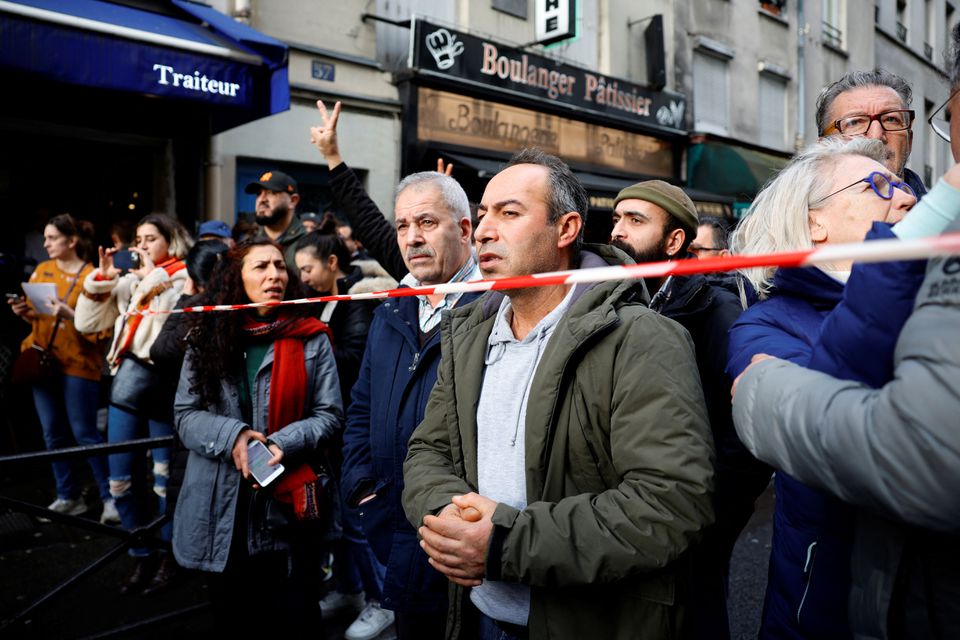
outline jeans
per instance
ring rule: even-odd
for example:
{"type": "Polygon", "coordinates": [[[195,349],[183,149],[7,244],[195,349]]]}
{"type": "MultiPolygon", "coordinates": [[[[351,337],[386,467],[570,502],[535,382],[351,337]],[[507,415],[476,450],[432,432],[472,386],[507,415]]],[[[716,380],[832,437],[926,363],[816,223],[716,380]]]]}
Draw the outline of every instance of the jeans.
{"type": "Polygon", "coordinates": [[[514,625],[503,625],[506,629],[500,626],[491,618],[480,612],[480,617],[478,633],[479,640],[521,640],[528,637],[527,628],[514,625]],[[512,627],[517,632],[516,635],[507,630],[512,627]]]}
{"type": "MultiPolygon", "coordinates": [[[[42,426],[44,440],[48,451],[76,445],[102,444],[103,440],[97,429],[97,417],[99,382],[66,375],[56,382],[33,385],[33,394],[36,410],[42,426]]],[[[80,497],[82,489],[76,460],[63,460],[52,463],[58,498],[74,500],[80,497]]],[[[87,458],[97,484],[101,500],[110,499],[107,459],[101,456],[87,458]]]]}
{"type": "MultiPolygon", "coordinates": [[[[159,499],[159,505],[154,509],[154,502],[146,488],[146,456],[142,450],[109,455],[110,483],[110,493],[114,497],[123,528],[129,531],[147,525],[152,521],[155,513],[162,515],[166,513],[166,485],[169,474],[171,447],[152,448],[154,484],[153,491],[159,499]]],[[[145,418],[111,405],[108,414],[108,438],[111,443],[120,442],[147,437],[159,437],[173,435],[173,423],[145,418]]],[[[168,521],[159,531],[160,540],[170,541],[172,537],[172,522],[168,521]]],[[[142,557],[150,555],[153,550],[148,547],[139,547],[130,549],[130,555],[142,557]]]]}
{"type": "Polygon", "coordinates": [[[341,486],[341,522],[343,530],[343,539],[336,545],[334,553],[335,569],[338,578],[337,591],[343,594],[355,594],[363,591],[368,601],[372,600],[381,601],[381,594],[386,568],[376,559],[364,533],[358,509],[348,506],[341,486]]]}

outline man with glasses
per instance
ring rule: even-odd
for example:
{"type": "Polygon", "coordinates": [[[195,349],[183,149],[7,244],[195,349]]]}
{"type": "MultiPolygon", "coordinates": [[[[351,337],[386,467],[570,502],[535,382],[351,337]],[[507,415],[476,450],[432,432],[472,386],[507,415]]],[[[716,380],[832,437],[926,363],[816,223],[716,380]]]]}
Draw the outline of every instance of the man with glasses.
{"type": "Polygon", "coordinates": [[[688,248],[689,252],[698,258],[723,257],[731,255],[729,248],[730,223],[726,219],[713,216],[700,216],[696,236],[688,248]]]}
{"type": "Polygon", "coordinates": [[[960,126],[960,118],[954,118],[950,115],[957,110],[960,99],[960,86],[955,86],[952,90],[949,96],[927,120],[936,135],[951,145],[951,147],[956,157],[956,151],[952,140],[955,136],[960,141],[960,132],[952,136],[952,132],[960,126]]]}
{"type": "Polygon", "coordinates": [[[909,108],[912,100],[912,89],[905,79],[882,70],[856,71],[848,73],[822,91],[817,102],[816,120],[820,137],[842,136],[848,138],[862,136],[881,140],[886,150],[885,164],[887,168],[906,183],[918,199],[925,195],[926,189],[918,175],[905,167],[911,151],[913,134],[911,129],[916,113],[909,108]]]}

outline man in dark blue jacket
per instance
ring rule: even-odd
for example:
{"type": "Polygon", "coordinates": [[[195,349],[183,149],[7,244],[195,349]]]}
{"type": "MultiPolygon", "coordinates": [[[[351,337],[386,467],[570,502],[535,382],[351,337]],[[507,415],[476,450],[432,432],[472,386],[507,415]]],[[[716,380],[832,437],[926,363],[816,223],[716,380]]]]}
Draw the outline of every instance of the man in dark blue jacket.
{"type": "MultiPolygon", "coordinates": [[[[410,436],[423,418],[428,398],[436,380],[440,354],[440,313],[471,301],[477,294],[439,295],[387,299],[374,314],[359,377],[353,389],[344,436],[343,482],[347,505],[359,507],[366,536],[377,558],[387,567],[381,605],[395,613],[399,638],[443,638],[447,609],[447,579],[429,565],[413,527],[406,520],[400,500],[403,488],[403,465],[410,436]]],[[[455,180],[438,172],[424,172],[405,177],[398,185],[393,226],[387,221],[340,156],[336,136],[339,102],[330,116],[321,108],[324,126],[311,129],[313,140],[328,161],[335,204],[346,214],[356,237],[402,286],[434,285],[481,278],[471,247],[472,229],[467,195],[455,180]]]]}

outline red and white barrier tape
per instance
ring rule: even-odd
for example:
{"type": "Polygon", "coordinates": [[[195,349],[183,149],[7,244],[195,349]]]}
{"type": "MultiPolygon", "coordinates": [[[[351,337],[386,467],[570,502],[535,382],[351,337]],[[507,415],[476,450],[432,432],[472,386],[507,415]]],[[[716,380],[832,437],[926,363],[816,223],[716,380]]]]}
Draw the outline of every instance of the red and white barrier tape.
{"type": "Polygon", "coordinates": [[[960,254],[960,233],[951,233],[935,237],[912,240],[889,239],[860,243],[829,245],[817,249],[756,255],[740,255],[723,257],[613,266],[511,277],[493,280],[478,280],[412,288],[407,287],[363,294],[321,296],[291,300],[227,305],[199,306],[163,311],[146,310],[134,313],[153,315],[235,310],[337,301],[370,300],[410,296],[506,290],[543,286],[602,282],[616,280],[666,277],[672,275],[688,275],[721,272],[753,267],[800,267],[834,263],[839,261],[872,262],[924,259],[937,256],[960,254]]]}

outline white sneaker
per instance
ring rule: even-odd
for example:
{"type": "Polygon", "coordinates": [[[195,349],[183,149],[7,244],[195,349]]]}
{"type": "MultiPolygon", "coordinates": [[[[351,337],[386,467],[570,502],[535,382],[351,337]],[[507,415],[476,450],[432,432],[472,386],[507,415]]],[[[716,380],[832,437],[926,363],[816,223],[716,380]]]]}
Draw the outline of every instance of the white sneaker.
{"type": "Polygon", "coordinates": [[[345,614],[355,615],[361,612],[364,608],[365,600],[363,593],[353,594],[345,594],[335,591],[330,591],[319,603],[321,610],[322,619],[327,620],[345,614]]]}
{"type": "Polygon", "coordinates": [[[357,618],[345,631],[344,636],[345,640],[372,640],[394,623],[394,613],[389,610],[382,609],[377,601],[370,601],[357,618]]]}
{"type": "Polygon", "coordinates": [[[99,520],[103,524],[114,524],[119,525],[121,521],[115,502],[114,498],[110,498],[103,501],[103,510],[99,520]]]}
{"type": "Polygon", "coordinates": [[[88,510],[85,502],[81,499],[63,499],[59,497],[46,507],[48,509],[62,514],[71,515],[79,515],[84,513],[88,510]]]}

